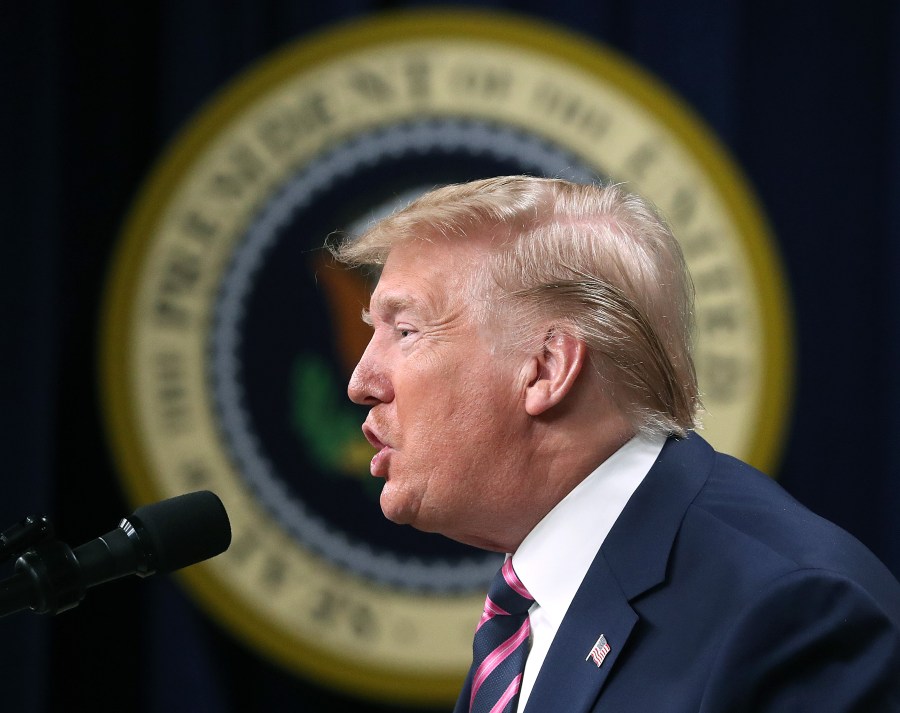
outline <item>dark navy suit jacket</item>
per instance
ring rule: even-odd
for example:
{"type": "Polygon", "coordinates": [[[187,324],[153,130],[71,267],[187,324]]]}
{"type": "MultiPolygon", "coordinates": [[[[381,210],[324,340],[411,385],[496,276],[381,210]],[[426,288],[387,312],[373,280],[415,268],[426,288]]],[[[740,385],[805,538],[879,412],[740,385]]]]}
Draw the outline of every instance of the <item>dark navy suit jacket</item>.
{"type": "Polygon", "coordinates": [[[736,459],[715,452],[700,436],[693,435],[683,440],[669,439],[659,458],[614,525],[578,591],[545,659],[527,705],[526,713],[607,711],[611,713],[861,712],[900,711],[900,584],[872,554],[843,530],[808,511],[768,477],[736,459]],[[587,655],[602,633],[611,650],[599,667],[587,655]]]}

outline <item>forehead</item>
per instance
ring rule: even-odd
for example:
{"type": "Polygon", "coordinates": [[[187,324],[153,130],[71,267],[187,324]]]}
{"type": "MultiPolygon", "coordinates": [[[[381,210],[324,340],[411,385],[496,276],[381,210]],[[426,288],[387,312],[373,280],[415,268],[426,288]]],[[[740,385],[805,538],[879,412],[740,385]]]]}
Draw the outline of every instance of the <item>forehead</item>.
{"type": "Polygon", "coordinates": [[[421,312],[439,311],[445,307],[467,297],[472,275],[483,256],[483,251],[468,242],[454,243],[443,238],[436,241],[413,241],[396,246],[390,252],[375,290],[372,295],[370,307],[372,311],[381,314],[391,314],[406,310],[421,312]]]}

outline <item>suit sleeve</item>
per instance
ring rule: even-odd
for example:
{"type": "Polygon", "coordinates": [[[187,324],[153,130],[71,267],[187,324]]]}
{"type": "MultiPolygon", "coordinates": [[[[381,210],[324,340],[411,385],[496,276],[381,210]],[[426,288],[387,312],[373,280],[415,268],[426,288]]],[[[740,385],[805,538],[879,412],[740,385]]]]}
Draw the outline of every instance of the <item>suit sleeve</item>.
{"type": "Polygon", "coordinates": [[[803,711],[831,711],[843,713],[877,713],[900,712],[900,622],[892,620],[872,596],[858,585],[838,575],[820,570],[800,570],[781,577],[767,586],[741,614],[725,638],[717,656],[700,709],[701,713],[783,713],[803,711]]]}

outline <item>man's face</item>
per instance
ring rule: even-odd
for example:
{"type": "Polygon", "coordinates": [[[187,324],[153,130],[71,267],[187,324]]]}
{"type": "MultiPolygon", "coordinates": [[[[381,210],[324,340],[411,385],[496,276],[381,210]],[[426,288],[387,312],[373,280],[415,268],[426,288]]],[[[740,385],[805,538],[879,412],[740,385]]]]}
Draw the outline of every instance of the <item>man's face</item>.
{"type": "Polygon", "coordinates": [[[354,402],[372,407],[362,430],[377,452],[371,462],[371,475],[385,479],[380,505],[387,519],[484,547],[499,547],[490,535],[509,508],[503,507],[527,454],[523,436],[526,416],[521,406],[522,367],[511,357],[493,351],[502,341],[474,320],[472,300],[466,285],[473,266],[484,254],[478,243],[450,243],[440,238],[434,242],[411,242],[392,249],[370,303],[371,340],[352,377],[347,391],[354,402]]]}

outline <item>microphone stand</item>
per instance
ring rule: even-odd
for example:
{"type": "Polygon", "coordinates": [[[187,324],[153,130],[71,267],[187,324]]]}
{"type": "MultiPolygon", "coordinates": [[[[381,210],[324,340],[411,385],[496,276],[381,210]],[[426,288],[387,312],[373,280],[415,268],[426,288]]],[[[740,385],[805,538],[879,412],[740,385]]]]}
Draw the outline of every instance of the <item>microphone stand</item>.
{"type": "Polygon", "coordinates": [[[78,562],[71,548],[66,544],[53,538],[54,532],[52,525],[46,517],[29,516],[0,534],[0,563],[17,556],[14,575],[0,582],[0,617],[29,608],[38,613],[56,614],[76,606],[86,595],[86,587],[80,575],[78,562]]]}

